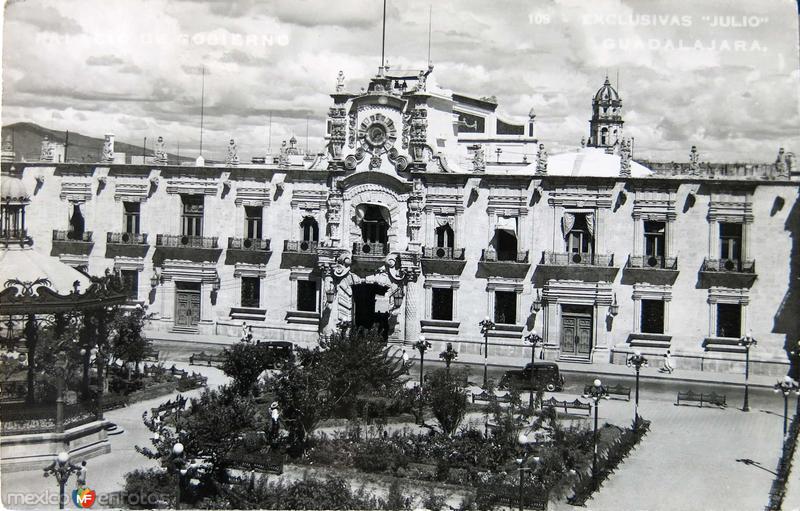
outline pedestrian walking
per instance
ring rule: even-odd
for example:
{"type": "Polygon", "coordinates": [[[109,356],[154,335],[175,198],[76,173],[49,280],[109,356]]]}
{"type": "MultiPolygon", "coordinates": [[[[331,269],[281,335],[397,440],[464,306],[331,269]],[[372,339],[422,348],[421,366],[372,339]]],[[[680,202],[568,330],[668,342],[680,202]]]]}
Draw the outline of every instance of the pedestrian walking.
{"type": "Polygon", "coordinates": [[[403,368],[407,371],[409,363],[409,358],[408,354],[404,348],[402,351],[402,360],[403,368]]]}
{"type": "Polygon", "coordinates": [[[252,327],[246,324],[248,323],[244,322],[243,321],[242,328],[241,341],[246,342],[248,343],[252,341],[253,336],[252,331],[252,327]]]}
{"type": "Polygon", "coordinates": [[[659,372],[672,374],[674,369],[674,365],[673,360],[671,356],[670,350],[667,350],[663,357],[665,357],[663,361],[662,366],[659,370],[659,372]]]}

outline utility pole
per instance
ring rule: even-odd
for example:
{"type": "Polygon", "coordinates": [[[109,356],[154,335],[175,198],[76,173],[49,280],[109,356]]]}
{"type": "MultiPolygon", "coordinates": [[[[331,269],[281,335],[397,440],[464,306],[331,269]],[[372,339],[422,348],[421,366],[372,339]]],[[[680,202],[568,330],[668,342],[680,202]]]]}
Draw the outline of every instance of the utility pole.
{"type": "Polygon", "coordinates": [[[142,161],[143,165],[145,163],[146,153],[146,145],[147,137],[145,136],[143,140],[142,153],[142,161]]]}
{"type": "Polygon", "coordinates": [[[69,132],[67,129],[65,133],[64,154],[64,161],[66,164],[67,160],[69,144],[69,132]]]}
{"type": "Polygon", "coordinates": [[[386,0],[383,0],[383,11],[382,32],[382,36],[381,59],[381,74],[383,74],[385,70],[385,46],[386,24],[386,0]]]}
{"type": "Polygon", "coordinates": [[[202,68],[201,89],[201,111],[200,134],[200,149],[199,147],[200,157],[203,153],[203,134],[204,112],[204,83],[205,69],[203,64],[202,68]]]}

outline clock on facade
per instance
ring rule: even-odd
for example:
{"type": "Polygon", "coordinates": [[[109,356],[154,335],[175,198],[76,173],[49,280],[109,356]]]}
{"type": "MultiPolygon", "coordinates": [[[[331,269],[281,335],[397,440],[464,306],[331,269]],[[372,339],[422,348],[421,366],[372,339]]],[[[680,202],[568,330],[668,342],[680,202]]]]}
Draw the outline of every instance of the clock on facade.
{"type": "Polygon", "coordinates": [[[358,135],[365,149],[375,154],[379,154],[387,151],[391,149],[397,137],[397,130],[392,120],[383,114],[377,113],[367,117],[360,123],[358,135]]]}

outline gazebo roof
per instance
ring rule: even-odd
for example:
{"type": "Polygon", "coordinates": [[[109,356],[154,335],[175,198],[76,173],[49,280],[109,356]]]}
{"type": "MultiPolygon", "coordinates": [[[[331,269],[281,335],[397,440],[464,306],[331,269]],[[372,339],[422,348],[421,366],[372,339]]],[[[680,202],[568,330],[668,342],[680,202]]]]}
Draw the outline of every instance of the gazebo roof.
{"type": "Polygon", "coordinates": [[[113,288],[97,279],[92,279],[62,262],[45,255],[30,247],[12,247],[0,249],[0,282],[4,288],[0,293],[0,314],[9,315],[62,312],[95,308],[124,303],[127,297],[122,290],[113,288]]]}

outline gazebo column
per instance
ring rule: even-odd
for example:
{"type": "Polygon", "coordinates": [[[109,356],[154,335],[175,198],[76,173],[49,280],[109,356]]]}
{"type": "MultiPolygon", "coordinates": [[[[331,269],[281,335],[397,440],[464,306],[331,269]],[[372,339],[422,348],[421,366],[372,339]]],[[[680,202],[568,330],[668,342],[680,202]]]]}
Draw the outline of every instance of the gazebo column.
{"type": "Polygon", "coordinates": [[[91,349],[92,331],[94,324],[94,314],[87,312],[83,312],[83,322],[80,333],[80,345],[84,351],[82,358],[82,380],[81,389],[82,399],[86,400],[89,396],[89,386],[91,349]]]}
{"type": "Polygon", "coordinates": [[[35,314],[29,314],[24,330],[28,352],[27,388],[26,403],[33,404],[35,400],[35,396],[34,392],[36,367],[35,362],[36,358],[36,350],[38,339],[38,333],[36,327],[35,314]]]}

